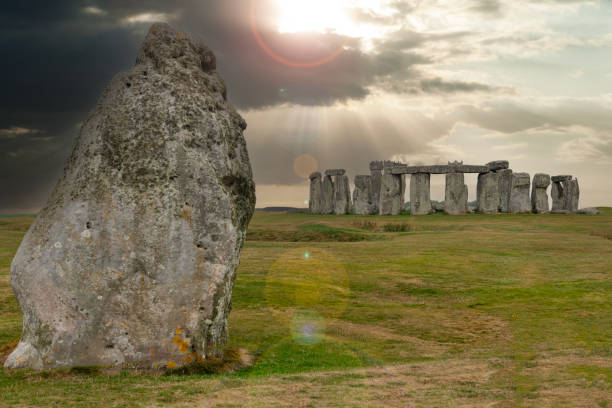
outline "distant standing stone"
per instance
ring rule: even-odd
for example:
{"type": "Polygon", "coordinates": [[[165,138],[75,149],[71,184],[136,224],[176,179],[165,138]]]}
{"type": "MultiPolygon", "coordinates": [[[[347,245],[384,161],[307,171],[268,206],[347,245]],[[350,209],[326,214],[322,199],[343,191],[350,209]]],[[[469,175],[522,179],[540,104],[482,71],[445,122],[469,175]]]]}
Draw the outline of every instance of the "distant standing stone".
{"type": "Polygon", "coordinates": [[[550,176],[546,174],[539,173],[534,176],[532,186],[531,198],[532,212],[538,214],[542,214],[550,212],[548,196],[547,189],[551,182],[550,176]]]}
{"type": "Polygon", "coordinates": [[[321,214],[322,198],[322,177],[320,172],[316,172],[310,175],[310,188],[309,211],[312,214],[321,214]]]}
{"type": "Polygon", "coordinates": [[[379,213],[380,196],[383,165],[382,161],[370,162],[371,180],[371,192],[372,196],[371,198],[371,202],[375,209],[375,213],[379,213]]]}
{"type": "Polygon", "coordinates": [[[571,212],[576,212],[579,207],[579,203],[580,191],[578,181],[577,179],[573,179],[565,182],[566,187],[565,190],[567,195],[566,204],[566,209],[571,212]]]}
{"type": "Polygon", "coordinates": [[[360,215],[366,215],[377,214],[377,206],[371,201],[374,197],[371,190],[371,176],[367,175],[357,175],[354,180],[355,186],[353,193],[353,203],[354,213],[360,215]]]}
{"type": "Polygon", "coordinates": [[[381,176],[381,184],[379,208],[380,215],[400,215],[403,208],[403,200],[401,196],[402,183],[401,176],[392,174],[387,172],[381,176]]]}
{"type": "Polygon", "coordinates": [[[465,185],[464,177],[464,173],[446,173],[445,200],[444,211],[448,214],[454,215],[459,214],[465,214],[467,211],[467,204],[468,198],[467,189],[467,185],[465,185]]]}
{"type": "Polygon", "coordinates": [[[513,171],[510,169],[502,169],[495,172],[498,173],[500,198],[500,206],[499,210],[503,213],[507,213],[511,212],[510,207],[511,195],[513,179],[513,171]]]}
{"type": "Polygon", "coordinates": [[[488,173],[481,173],[478,177],[477,190],[478,208],[478,212],[489,214],[494,214],[498,212],[500,201],[498,173],[490,172],[488,173]]]}
{"type": "Polygon", "coordinates": [[[410,186],[410,211],[411,215],[424,215],[432,213],[432,206],[430,198],[430,174],[426,173],[416,173],[411,175],[410,186]]]}
{"type": "Polygon", "coordinates": [[[333,214],[335,209],[335,203],[334,184],[332,180],[332,176],[327,175],[323,178],[322,185],[322,191],[321,198],[322,196],[321,205],[321,214],[333,214]]]}
{"type": "Polygon", "coordinates": [[[351,205],[351,200],[349,180],[347,175],[336,175],[334,178],[334,214],[341,215],[350,213],[351,205]]]}
{"type": "Polygon", "coordinates": [[[531,213],[530,186],[531,182],[529,173],[512,173],[512,187],[510,201],[510,213],[531,213]]]}
{"type": "Polygon", "coordinates": [[[63,175],[22,242],[11,264],[11,283],[23,314],[23,335],[17,347],[6,360],[5,367],[42,369],[63,366],[119,366],[151,368],[181,365],[199,358],[220,357],[228,336],[228,316],[240,253],[255,204],[255,189],[243,130],[247,124],[228,101],[225,84],[217,72],[214,53],[199,41],[164,24],[154,24],[148,32],[132,69],[115,76],[82,126],[63,175]]]}

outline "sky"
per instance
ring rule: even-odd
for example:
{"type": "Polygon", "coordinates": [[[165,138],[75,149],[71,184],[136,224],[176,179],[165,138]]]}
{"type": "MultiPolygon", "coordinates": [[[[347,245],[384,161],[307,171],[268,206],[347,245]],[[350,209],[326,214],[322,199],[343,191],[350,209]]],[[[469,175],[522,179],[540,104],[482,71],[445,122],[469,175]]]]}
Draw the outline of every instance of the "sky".
{"type": "MultiPolygon", "coordinates": [[[[570,174],[580,179],[581,207],[612,204],[612,0],[199,0],[165,1],[93,0],[23,1],[0,4],[0,212],[34,212],[41,208],[59,178],[83,121],[114,74],[132,67],[143,37],[153,22],[164,21],[204,41],[217,55],[217,69],[227,83],[229,99],[247,121],[246,139],[257,188],[257,206],[303,206],[308,197],[308,174],[314,170],[345,168],[351,180],[358,174],[369,174],[369,161],[390,159],[412,164],[437,164],[457,160],[476,165],[505,158],[513,170],[531,173],[570,174]]],[[[444,175],[432,176],[432,199],[444,200],[444,175]]],[[[476,174],[467,177],[471,201],[475,196],[476,174]]]]}

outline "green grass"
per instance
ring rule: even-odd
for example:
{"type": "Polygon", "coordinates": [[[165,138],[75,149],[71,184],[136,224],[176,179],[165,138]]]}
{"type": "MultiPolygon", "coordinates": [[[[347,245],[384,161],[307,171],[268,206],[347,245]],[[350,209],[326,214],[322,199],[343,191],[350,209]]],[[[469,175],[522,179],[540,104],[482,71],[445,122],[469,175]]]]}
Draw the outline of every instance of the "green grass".
{"type": "MultiPolygon", "coordinates": [[[[380,216],[316,216],[303,213],[289,214],[256,213],[250,227],[235,285],[230,323],[230,349],[246,349],[254,358],[254,364],[233,374],[209,375],[210,370],[185,370],[164,376],[133,372],[114,372],[88,367],[38,373],[26,371],[0,372],[0,406],[89,406],[103,399],[106,406],[228,406],[483,406],[612,406],[612,210],[606,207],[599,216],[555,215],[380,216]]],[[[20,338],[21,316],[8,280],[10,262],[33,217],[0,218],[0,346],[20,338]]]]}

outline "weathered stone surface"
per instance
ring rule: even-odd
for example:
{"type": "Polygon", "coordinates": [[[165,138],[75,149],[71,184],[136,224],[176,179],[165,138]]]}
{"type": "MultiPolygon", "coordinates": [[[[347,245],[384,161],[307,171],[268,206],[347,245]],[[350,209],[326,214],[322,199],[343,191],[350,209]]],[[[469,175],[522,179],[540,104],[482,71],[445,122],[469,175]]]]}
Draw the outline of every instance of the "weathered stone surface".
{"type": "Polygon", "coordinates": [[[341,176],[345,174],[346,173],[345,169],[329,169],[325,171],[325,174],[328,176],[341,176]]]}
{"type": "Polygon", "coordinates": [[[493,161],[486,164],[486,167],[487,165],[489,171],[497,171],[510,168],[509,167],[509,162],[505,160],[496,160],[498,161],[493,161]]]}
{"type": "Polygon", "coordinates": [[[217,356],[228,335],[227,321],[236,269],[248,222],[254,210],[255,190],[243,132],[247,124],[227,101],[225,85],[215,70],[215,57],[207,47],[163,23],[151,27],[132,70],[116,75],[84,123],[62,178],[26,235],[11,265],[11,283],[24,316],[22,340],[6,361],[5,367],[49,368],[58,366],[125,365],[149,368],[183,363],[196,356],[217,356]]]}
{"type": "Polygon", "coordinates": [[[564,188],[561,182],[553,182],[551,189],[552,207],[551,212],[555,213],[557,211],[561,211],[565,210],[566,206],[565,193],[564,188]]]}
{"type": "Polygon", "coordinates": [[[478,212],[489,214],[497,214],[500,203],[499,182],[498,178],[499,174],[494,172],[480,173],[478,177],[477,190],[478,212]]]}
{"type": "Polygon", "coordinates": [[[502,169],[496,172],[498,173],[500,200],[500,204],[499,211],[503,213],[510,213],[510,204],[512,187],[513,177],[513,171],[510,169],[502,169]]]}
{"type": "Polygon", "coordinates": [[[566,207],[565,209],[571,212],[577,212],[579,205],[579,199],[580,193],[578,181],[577,179],[574,179],[563,182],[565,184],[566,200],[566,207]]]}
{"type": "Polygon", "coordinates": [[[322,181],[321,208],[321,214],[333,214],[335,209],[335,203],[334,184],[331,176],[325,176],[322,181]]]}
{"type": "Polygon", "coordinates": [[[348,176],[344,175],[338,175],[334,177],[334,214],[340,215],[349,213],[351,208],[351,201],[349,181],[348,176]]]}
{"type": "Polygon", "coordinates": [[[354,180],[355,186],[353,193],[353,213],[360,215],[368,215],[377,214],[377,206],[371,201],[374,197],[371,187],[371,176],[367,175],[357,175],[354,180]]]}
{"type": "Polygon", "coordinates": [[[416,166],[398,165],[392,168],[392,174],[411,174],[422,173],[437,174],[460,173],[485,173],[489,171],[488,166],[462,165],[456,165],[443,165],[421,166],[416,166]]]}
{"type": "Polygon", "coordinates": [[[417,173],[411,175],[410,186],[410,211],[411,215],[424,215],[432,213],[432,206],[430,198],[430,174],[426,173],[417,173]]]}
{"type": "Polygon", "coordinates": [[[467,211],[467,200],[468,202],[467,186],[464,179],[465,178],[463,173],[446,173],[445,199],[444,211],[448,214],[454,215],[459,214],[465,214],[467,211]]]}
{"type": "Polygon", "coordinates": [[[550,212],[549,201],[548,199],[547,188],[550,184],[550,176],[546,174],[539,173],[534,176],[532,184],[531,199],[532,212],[537,214],[541,214],[550,212]]]}
{"type": "Polygon", "coordinates": [[[553,201],[552,208],[553,212],[566,210],[564,211],[574,212],[578,210],[580,193],[578,181],[570,176],[556,176],[551,178],[553,180],[551,192],[552,200],[553,201]]]}
{"type": "Polygon", "coordinates": [[[548,174],[538,173],[534,176],[533,180],[532,187],[537,188],[547,188],[551,183],[551,178],[548,174]]]}
{"type": "Polygon", "coordinates": [[[381,169],[376,168],[376,169],[371,170],[371,192],[372,196],[370,200],[374,208],[374,213],[379,213],[380,209],[379,207],[380,203],[380,196],[382,181],[382,173],[381,169]]]}
{"type": "Polygon", "coordinates": [[[554,182],[559,182],[568,181],[572,179],[572,176],[570,175],[557,175],[559,176],[555,176],[551,177],[551,181],[554,182]]]}
{"type": "Polygon", "coordinates": [[[510,201],[510,213],[531,213],[530,186],[531,182],[529,173],[512,173],[512,187],[510,201]]]}
{"type": "Polygon", "coordinates": [[[322,198],[322,180],[321,173],[316,172],[310,175],[310,188],[309,209],[310,214],[321,214],[322,198]]]}
{"type": "Polygon", "coordinates": [[[402,183],[401,176],[384,173],[381,178],[381,185],[379,207],[379,215],[399,215],[403,208],[403,198],[401,195],[402,183]]]}

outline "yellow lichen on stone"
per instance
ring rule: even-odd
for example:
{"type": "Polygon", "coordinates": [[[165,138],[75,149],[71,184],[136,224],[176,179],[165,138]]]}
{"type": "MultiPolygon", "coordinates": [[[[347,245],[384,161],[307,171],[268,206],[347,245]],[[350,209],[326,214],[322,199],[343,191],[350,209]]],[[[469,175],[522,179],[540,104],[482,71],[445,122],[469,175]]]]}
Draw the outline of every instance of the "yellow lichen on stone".
{"type": "Polygon", "coordinates": [[[178,335],[182,333],[182,329],[176,329],[175,332],[176,335],[178,335]]]}
{"type": "Polygon", "coordinates": [[[172,361],[168,362],[167,366],[168,368],[172,368],[176,367],[176,363],[172,361]]]}

